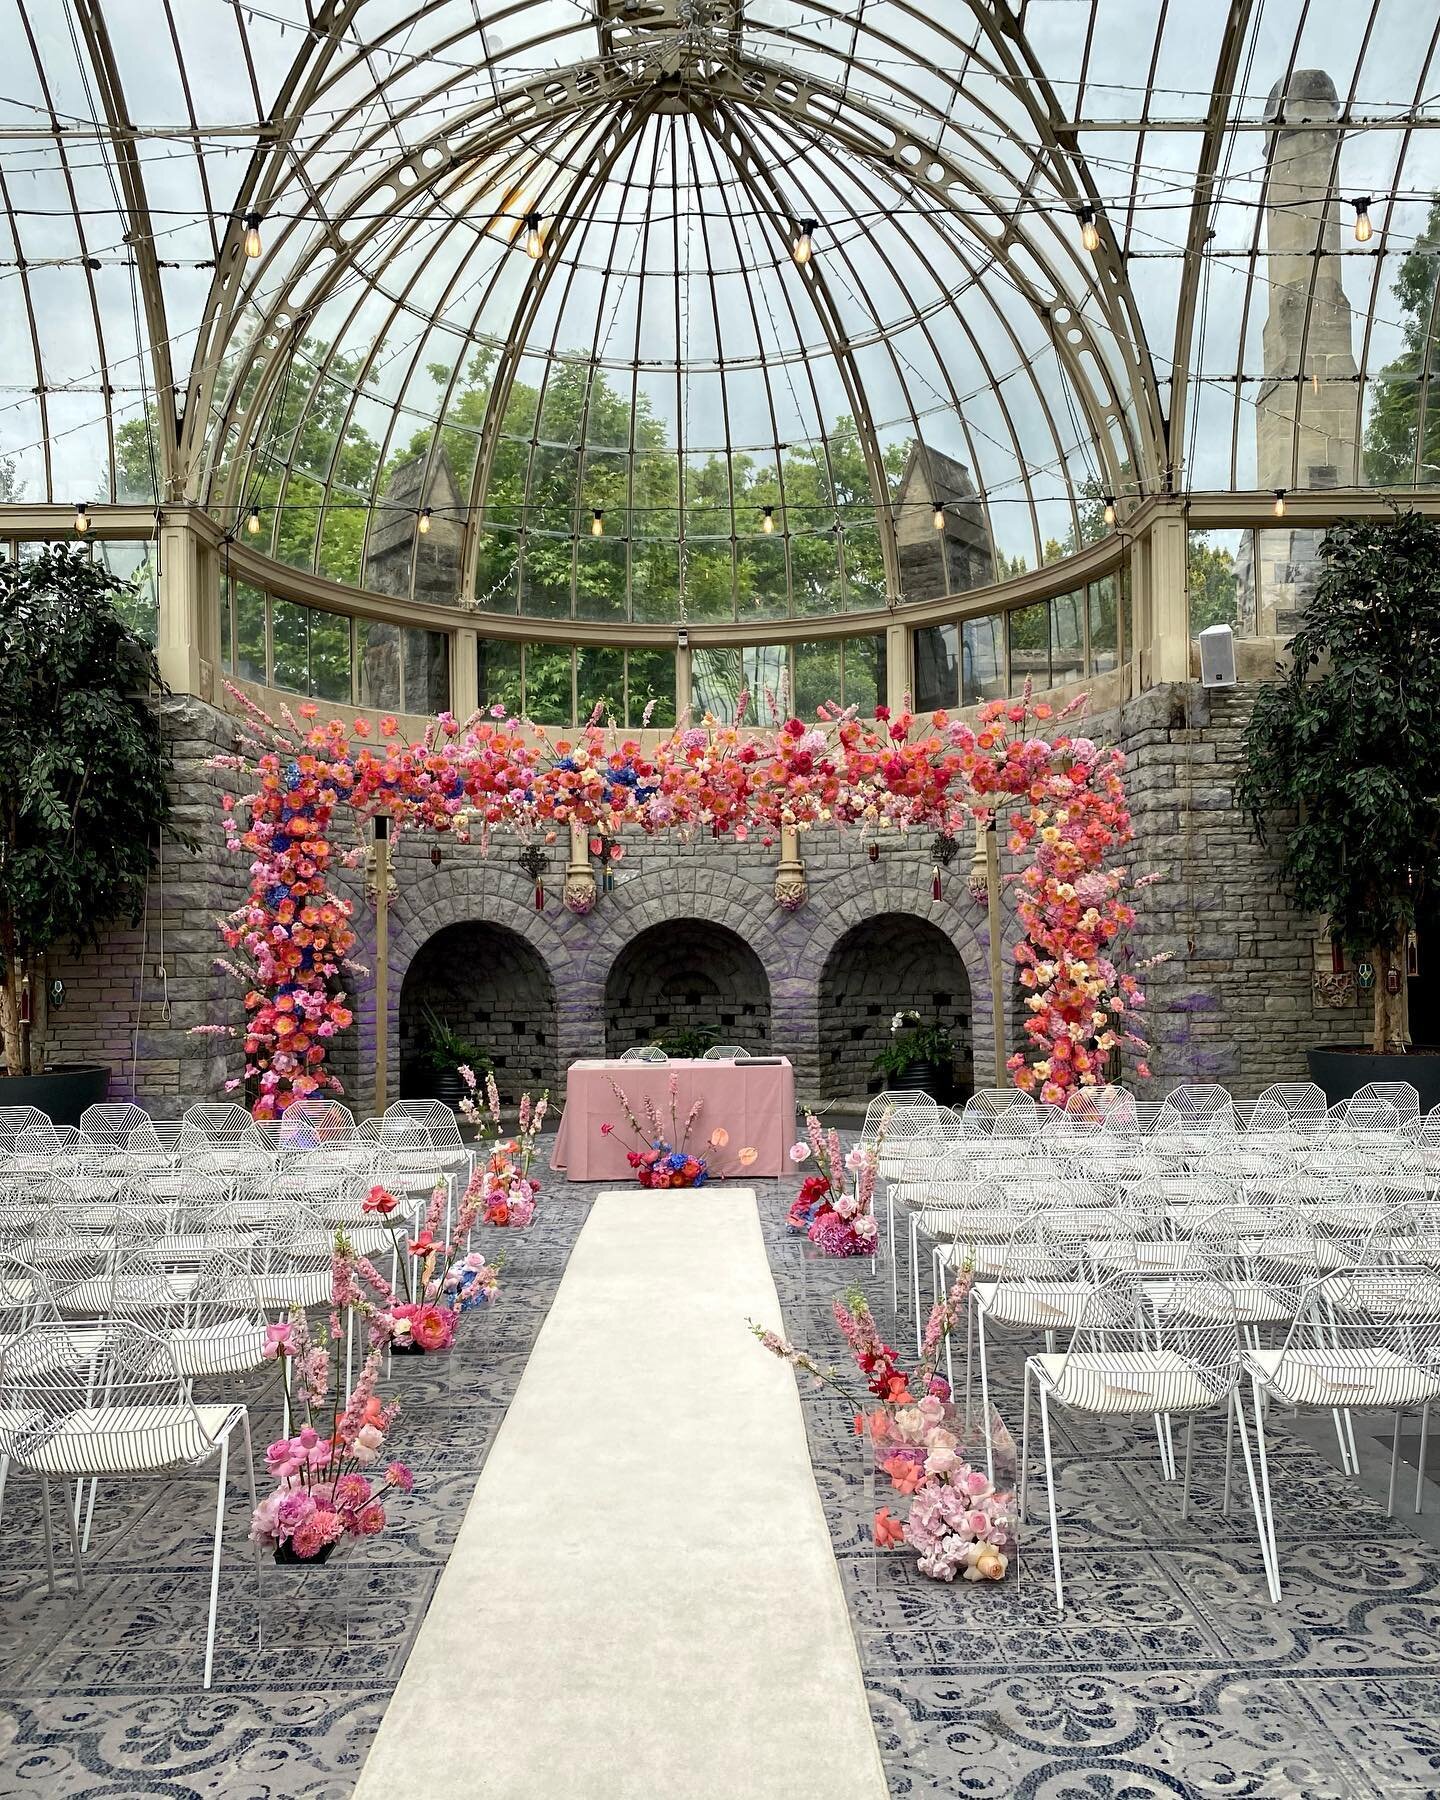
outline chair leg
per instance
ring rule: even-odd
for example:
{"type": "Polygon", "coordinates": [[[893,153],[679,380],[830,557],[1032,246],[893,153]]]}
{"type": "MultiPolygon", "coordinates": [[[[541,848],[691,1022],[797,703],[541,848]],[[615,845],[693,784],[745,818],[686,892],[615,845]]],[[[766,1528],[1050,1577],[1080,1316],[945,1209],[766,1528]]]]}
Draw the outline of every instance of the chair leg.
{"type": "Polygon", "coordinates": [[[973,1285],[966,1300],[967,1326],[966,1353],[965,1420],[968,1435],[972,1419],[973,1371],[974,1345],[976,1326],[976,1314],[973,1285]]]}
{"type": "Polygon", "coordinates": [[[892,1323],[898,1321],[898,1267],[895,1250],[895,1213],[893,1195],[887,1191],[887,1239],[891,1268],[892,1302],[892,1323]]]}
{"type": "Polygon", "coordinates": [[[1234,1421],[1234,1406],[1227,1407],[1224,1474],[1222,1497],[1222,1515],[1229,1517],[1231,1510],[1234,1421]]]}
{"type": "MultiPolygon", "coordinates": [[[[1232,1393],[1232,1411],[1238,1422],[1241,1444],[1267,1587],[1272,1603],[1278,1604],[1281,1597],[1272,1517],[1270,1513],[1268,1487],[1264,1491],[1263,1504],[1261,1490],[1257,1482],[1239,1386],[1232,1393]]],[[[1257,1439],[1262,1428],[1257,1416],[1257,1439]]]]}
{"type": "Polygon", "coordinates": [[[209,1612],[203,1686],[207,1691],[211,1684],[217,1617],[218,1591],[222,1545],[228,1462],[229,1440],[228,1434],[221,1440],[217,1489],[217,1496],[210,1592],[209,1612]]]}
{"type": "Polygon", "coordinates": [[[76,1511],[67,1504],[62,1509],[65,1517],[71,1552],[72,1568],[75,1581],[77,1594],[83,1594],[83,1576],[81,1562],[81,1546],[76,1511]]]}
{"type": "Polygon", "coordinates": [[[1188,1521],[1188,1512],[1190,1496],[1193,1442],[1195,1426],[1195,1416],[1192,1412],[1188,1419],[1185,1440],[1183,1485],[1182,1490],[1181,1517],[1182,1521],[1188,1521]]]}
{"type": "MultiPolygon", "coordinates": [[[[1428,1422],[1430,1402],[1426,1400],[1422,1408],[1421,1429],[1417,1469],[1414,1510],[1417,1515],[1422,1511],[1423,1497],[1428,1446],[1428,1422]]],[[[3,1485],[0,1485],[0,1499],[3,1499],[3,1485]]]]}
{"type": "Polygon", "coordinates": [[[1040,1406],[1043,1449],[1045,1465],[1049,1527],[1056,1594],[1057,1617],[1063,1615],[1064,1606],[1056,1505],[1053,1459],[1051,1445],[1046,1387],[1037,1380],[1040,1406]]]}
{"type": "MultiPolygon", "coordinates": [[[[255,1476],[252,1438],[249,1418],[247,1409],[242,1411],[241,1422],[245,1450],[246,1472],[253,1513],[258,1506],[258,1497],[255,1476]]],[[[257,1650],[264,1651],[264,1613],[263,1563],[261,1546],[257,1543],[254,1547],[257,1583],[257,1650]]]]}
{"type": "Polygon", "coordinates": [[[82,1550],[88,1552],[98,1483],[98,1477],[92,1477],[90,1482],[88,1498],[86,1504],[83,1534],[81,1541],[82,1550]]]}
{"type": "Polygon", "coordinates": [[[1032,1372],[1028,1360],[1024,1364],[1023,1375],[1022,1432],[1020,1451],[1018,1495],[1018,1517],[1021,1524],[1026,1522],[1026,1510],[1028,1467],[1028,1443],[1030,1412],[1030,1388],[1032,1372]]]}
{"type": "Polygon", "coordinates": [[[4,1500],[9,1470],[9,1457],[0,1453],[0,1521],[3,1521],[4,1500]]]}
{"type": "Polygon", "coordinates": [[[1353,1467],[1343,1419],[1339,1409],[1332,1409],[1332,1417],[1336,1431],[1342,1471],[1346,1475],[1353,1475],[1358,1471],[1353,1467]]]}
{"type": "Polygon", "coordinates": [[[53,1597],[56,1592],[52,1522],[51,1515],[49,1482],[47,1478],[41,1477],[41,1486],[43,1530],[46,1564],[48,1594],[53,1597]]]}
{"type": "Polygon", "coordinates": [[[1392,1442],[1392,1452],[1387,1497],[1387,1516],[1394,1517],[1398,1475],[1402,1414],[1398,1409],[1395,1414],[1392,1442]]]}
{"type": "Polygon", "coordinates": [[[910,1253],[911,1279],[917,1351],[917,1357],[923,1354],[923,1324],[921,1316],[921,1299],[919,1265],[919,1227],[918,1214],[912,1214],[910,1222],[910,1253]]]}
{"type": "Polygon", "coordinates": [[[993,1484],[994,1478],[994,1449],[992,1429],[992,1417],[988,1379],[988,1352],[986,1343],[984,1311],[980,1310],[977,1325],[981,1388],[982,1422],[987,1458],[987,1472],[993,1484]]]}
{"type": "MultiPolygon", "coordinates": [[[[1262,1391],[1257,1381],[1252,1384],[1255,1398],[1255,1425],[1261,1490],[1269,1535],[1274,1597],[1278,1600],[1281,1591],[1278,1556],[1278,1542],[1274,1518],[1273,1498],[1269,1479],[1262,1399],[1262,1391]]],[[[1241,1417],[1242,1433],[1244,1423],[1242,1410],[1241,1417]]]]}

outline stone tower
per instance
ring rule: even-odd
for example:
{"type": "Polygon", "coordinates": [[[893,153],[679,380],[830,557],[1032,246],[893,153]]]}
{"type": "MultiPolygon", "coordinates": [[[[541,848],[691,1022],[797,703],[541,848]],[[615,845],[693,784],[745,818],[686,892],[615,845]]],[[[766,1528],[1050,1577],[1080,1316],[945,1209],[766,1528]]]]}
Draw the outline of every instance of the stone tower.
{"type": "MultiPolygon", "coordinates": [[[[1337,92],[1326,71],[1296,70],[1283,92],[1278,83],[1267,99],[1270,156],[1265,225],[1267,256],[1259,274],[1269,285],[1263,332],[1263,379],[1256,398],[1257,485],[1263,489],[1306,490],[1354,483],[1358,413],[1352,313],[1341,282],[1342,200],[1336,197],[1341,133],[1337,92]]],[[[1247,546],[1237,561],[1237,602],[1241,632],[1288,634],[1313,589],[1318,570],[1318,531],[1279,526],[1261,533],[1258,570],[1247,546]]]]}

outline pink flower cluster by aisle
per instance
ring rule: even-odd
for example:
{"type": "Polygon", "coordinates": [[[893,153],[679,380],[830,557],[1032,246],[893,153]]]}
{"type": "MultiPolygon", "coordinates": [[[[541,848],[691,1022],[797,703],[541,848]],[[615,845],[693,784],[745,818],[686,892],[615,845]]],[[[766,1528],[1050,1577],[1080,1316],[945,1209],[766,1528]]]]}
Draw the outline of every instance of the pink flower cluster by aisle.
{"type": "MultiPolygon", "coordinates": [[[[1083,701],[1058,714],[1028,696],[982,708],[977,728],[942,711],[920,717],[879,707],[869,720],[828,705],[814,724],[789,717],[761,730],[706,721],[678,729],[652,749],[594,720],[571,737],[556,739],[493,708],[463,723],[443,713],[415,744],[400,739],[394,718],[381,720],[382,746],[371,745],[368,721],[316,723],[317,707],[308,703],[273,719],[232,687],[243,714],[241,751],[216,763],[253,781],[251,792],[223,799],[229,846],[251,856],[248,899],[223,925],[228,968],[245,987],[244,1075],[256,1116],[275,1117],[295,1098],[341,1089],[327,1062],[328,1045],[353,1021],[345,985],[355,940],[351,905],[330,886],[337,810],[488,845],[497,831],[548,843],[571,824],[612,834],[625,827],[772,845],[783,828],[831,828],[868,838],[883,829],[959,834],[971,818],[1007,816],[1011,851],[1029,859],[1019,876],[1018,914],[1027,936],[1015,951],[1029,995],[1028,1050],[1010,1059],[1016,1084],[1054,1101],[1104,1080],[1110,1050],[1127,1045],[1143,1057],[1145,1045],[1133,1022],[1144,993],[1123,962],[1120,939],[1134,920],[1129,873],[1117,860],[1132,837],[1121,754],[1063,729],[1083,701]]],[[[359,847],[339,860],[352,867],[364,856],[359,847]]]]}

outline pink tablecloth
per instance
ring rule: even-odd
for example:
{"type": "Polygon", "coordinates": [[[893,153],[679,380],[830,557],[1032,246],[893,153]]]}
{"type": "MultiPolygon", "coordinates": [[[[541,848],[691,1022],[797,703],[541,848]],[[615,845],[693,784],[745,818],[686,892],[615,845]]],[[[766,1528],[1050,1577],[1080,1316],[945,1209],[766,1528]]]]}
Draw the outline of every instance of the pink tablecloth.
{"type": "Polygon", "coordinates": [[[636,1117],[645,1123],[644,1099],[649,1096],[669,1131],[669,1080],[677,1080],[676,1113],[681,1133],[688,1110],[698,1097],[704,1104],[690,1135],[690,1151],[706,1156],[712,1177],[776,1177],[788,1168],[787,1152],[796,1139],[794,1074],[790,1063],[783,1059],[774,1062],[681,1060],[659,1063],[579,1061],[568,1070],[565,1106],[550,1164],[574,1180],[634,1179],[625,1153],[636,1146],[610,1082],[615,1081],[623,1090],[636,1117]],[[724,1149],[711,1149],[708,1138],[719,1127],[729,1133],[724,1149]],[[749,1145],[759,1153],[749,1168],[739,1162],[739,1151],[749,1145]],[[601,1135],[601,1124],[608,1121],[617,1127],[613,1135],[601,1135]]]}

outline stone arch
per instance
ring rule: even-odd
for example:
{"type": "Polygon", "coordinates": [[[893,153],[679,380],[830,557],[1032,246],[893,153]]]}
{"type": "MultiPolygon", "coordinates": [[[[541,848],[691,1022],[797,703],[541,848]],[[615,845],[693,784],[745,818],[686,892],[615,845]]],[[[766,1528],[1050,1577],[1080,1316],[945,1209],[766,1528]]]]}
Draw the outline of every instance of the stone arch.
{"type": "Polygon", "coordinates": [[[871,1065],[890,1040],[892,1016],[898,1011],[915,1011],[926,1022],[947,1026],[957,1050],[955,1070],[957,1098],[973,1089],[972,1001],[969,973],[954,942],[939,925],[914,913],[878,912],[843,932],[834,942],[819,976],[819,1063],[829,1096],[850,1098],[880,1089],[883,1078],[871,1065]]]}
{"type": "Polygon", "coordinates": [[[652,925],[630,940],[611,964],[605,988],[606,1055],[617,1056],[632,1044],[651,1041],[679,1028],[700,1027],[713,1035],[714,1041],[741,1044],[754,1053],[769,1051],[771,1038],[770,988],[762,961],[745,939],[731,928],[703,919],[685,918],[652,925]]]}
{"type": "Polygon", "coordinates": [[[544,961],[530,941],[508,926],[477,918],[445,926],[422,944],[410,961],[398,994],[398,1041],[401,1097],[428,1095],[435,1091],[421,1064],[427,1012],[443,1020],[455,1033],[473,1043],[492,1063],[501,1097],[512,1101],[523,1091],[556,1090],[558,1083],[556,988],[544,961]]]}

